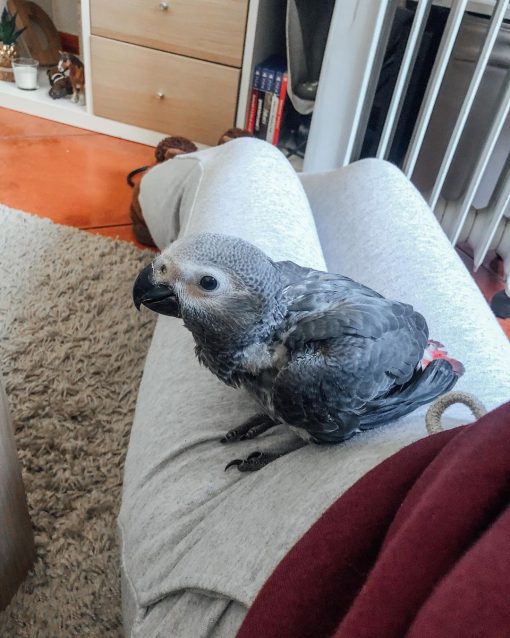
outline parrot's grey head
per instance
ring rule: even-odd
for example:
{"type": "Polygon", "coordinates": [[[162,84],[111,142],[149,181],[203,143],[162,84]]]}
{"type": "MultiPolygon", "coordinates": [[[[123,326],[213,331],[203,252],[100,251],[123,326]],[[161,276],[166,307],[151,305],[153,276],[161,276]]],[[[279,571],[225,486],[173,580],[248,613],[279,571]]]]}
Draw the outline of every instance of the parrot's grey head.
{"type": "Polygon", "coordinates": [[[142,304],[159,313],[182,318],[200,344],[219,348],[248,342],[266,335],[280,321],[283,314],[280,294],[282,286],[279,270],[268,256],[250,243],[235,237],[217,234],[204,233],[190,236],[173,243],[139,274],[133,289],[134,302],[137,308],[142,304]]]}

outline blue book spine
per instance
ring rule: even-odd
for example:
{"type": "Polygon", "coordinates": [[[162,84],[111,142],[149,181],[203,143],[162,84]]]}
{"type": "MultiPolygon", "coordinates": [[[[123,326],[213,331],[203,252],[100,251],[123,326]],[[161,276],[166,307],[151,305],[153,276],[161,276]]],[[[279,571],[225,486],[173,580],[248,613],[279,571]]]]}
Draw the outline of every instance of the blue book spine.
{"type": "Polygon", "coordinates": [[[266,138],[265,138],[268,142],[273,143],[276,125],[276,119],[280,97],[282,82],[285,71],[281,69],[276,71],[272,94],[269,117],[266,138]]]}
{"type": "Polygon", "coordinates": [[[260,120],[259,137],[262,139],[266,139],[272,100],[274,84],[276,73],[275,68],[268,67],[262,71],[267,71],[264,99],[262,107],[262,112],[260,120]]]}

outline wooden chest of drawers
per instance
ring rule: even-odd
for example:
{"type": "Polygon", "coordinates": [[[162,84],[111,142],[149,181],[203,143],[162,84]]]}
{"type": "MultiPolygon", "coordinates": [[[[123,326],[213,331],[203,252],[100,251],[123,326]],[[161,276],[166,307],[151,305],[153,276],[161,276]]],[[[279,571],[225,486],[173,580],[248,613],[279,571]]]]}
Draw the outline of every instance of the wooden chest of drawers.
{"type": "Polygon", "coordinates": [[[163,3],[155,0],[90,0],[92,82],[95,114],[100,116],[172,135],[183,135],[203,144],[214,144],[224,130],[234,125],[247,17],[248,0],[169,0],[163,3]]]}
{"type": "Polygon", "coordinates": [[[93,34],[174,53],[237,67],[241,67],[248,4],[248,0],[170,0],[160,2],[156,0],[91,0],[91,29],[93,34]]]}
{"type": "Polygon", "coordinates": [[[91,49],[93,72],[94,113],[107,118],[170,134],[186,136],[196,141],[211,145],[215,144],[221,133],[234,123],[240,69],[224,66],[98,37],[91,36],[91,49]]]}

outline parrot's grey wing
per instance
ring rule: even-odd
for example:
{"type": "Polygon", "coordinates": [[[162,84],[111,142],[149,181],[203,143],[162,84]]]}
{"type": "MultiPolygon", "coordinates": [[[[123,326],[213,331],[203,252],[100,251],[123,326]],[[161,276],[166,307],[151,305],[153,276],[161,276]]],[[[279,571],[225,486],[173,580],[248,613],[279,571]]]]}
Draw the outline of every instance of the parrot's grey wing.
{"type": "Polygon", "coordinates": [[[376,406],[378,400],[409,381],[413,376],[427,344],[428,330],[424,318],[409,305],[387,300],[369,290],[354,284],[349,291],[344,289],[343,279],[335,295],[333,281],[329,291],[323,292],[322,286],[314,291],[312,286],[295,297],[295,302],[290,304],[291,310],[288,329],[283,338],[290,355],[289,364],[280,371],[275,381],[273,399],[275,408],[284,421],[307,430],[316,442],[331,442],[343,440],[354,433],[368,405],[376,406]]]}
{"type": "Polygon", "coordinates": [[[428,328],[423,316],[415,311],[412,306],[380,297],[366,295],[364,291],[353,290],[348,299],[338,295],[338,299],[332,299],[332,292],[321,292],[302,295],[297,301],[288,306],[291,310],[284,339],[287,346],[293,350],[299,350],[310,342],[333,340],[333,344],[340,345],[346,337],[354,337],[358,346],[367,352],[378,351],[379,346],[384,345],[386,357],[390,357],[394,364],[391,368],[402,369],[403,364],[408,374],[408,365],[415,367],[423,354],[428,341],[428,328]]]}
{"type": "Polygon", "coordinates": [[[292,284],[311,276],[316,273],[320,275],[325,274],[324,272],[301,266],[289,260],[287,261],[280,261],[275,263],[283,277],[285,285],[292,284]]]}
{"type": "Polygon", "coordinates": [[[284,286],[284,294],[294,305],[305,300],[303,298],[309,299],[311,294],[315,303],[319,300],[317,296],[326,295],[330,298],[333,293],[333,300],[349,296],[355,291],[359,291],[369,296],[382,297],[379,293],[345,276],[300,266],[292,261],[281,261],[275,263],[283,276],[284,286]]]}

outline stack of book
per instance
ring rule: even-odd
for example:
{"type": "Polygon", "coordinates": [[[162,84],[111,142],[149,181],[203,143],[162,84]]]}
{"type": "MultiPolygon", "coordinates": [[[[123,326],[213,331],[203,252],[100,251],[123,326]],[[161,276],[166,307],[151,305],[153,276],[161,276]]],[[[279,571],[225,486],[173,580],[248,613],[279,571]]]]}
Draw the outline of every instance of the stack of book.
{"type": "Polygon", "coordinates": [[[279,140],[284,105],[287,92],[288,77],[285,59],[279,56],[272,56],[255,67],[246,125],[247,129],[257,137],[276,145],[279,140]]]}

